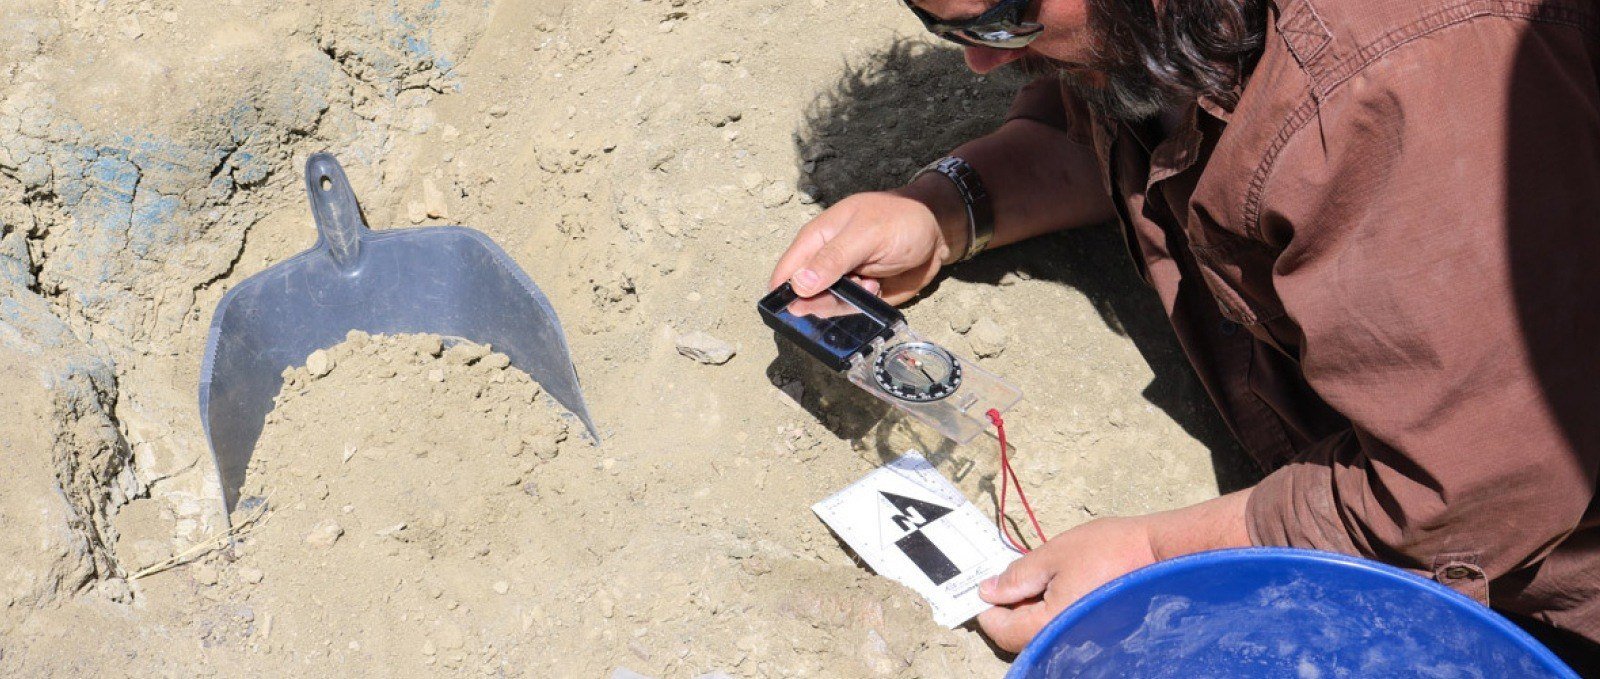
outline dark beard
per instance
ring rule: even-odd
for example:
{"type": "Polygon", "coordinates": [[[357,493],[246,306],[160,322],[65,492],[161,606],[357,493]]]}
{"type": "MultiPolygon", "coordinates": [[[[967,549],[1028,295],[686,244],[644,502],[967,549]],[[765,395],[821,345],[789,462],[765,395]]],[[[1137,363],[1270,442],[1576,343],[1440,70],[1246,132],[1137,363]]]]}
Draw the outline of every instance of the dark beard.
{"type": "Polygon", "coordinates": [[[1070,64],[1034,55],[1030,55],[1017,62],[1018,68],[1031,77],[1053,74],[1060,78],[1085,105],[1096,115],[1115,120],[1135,122],[1157,117],[1173,103],[1173,97],[1159,86],[1144,67],[1139,65],[1100,63],[1083,66],[1070,64]]]}

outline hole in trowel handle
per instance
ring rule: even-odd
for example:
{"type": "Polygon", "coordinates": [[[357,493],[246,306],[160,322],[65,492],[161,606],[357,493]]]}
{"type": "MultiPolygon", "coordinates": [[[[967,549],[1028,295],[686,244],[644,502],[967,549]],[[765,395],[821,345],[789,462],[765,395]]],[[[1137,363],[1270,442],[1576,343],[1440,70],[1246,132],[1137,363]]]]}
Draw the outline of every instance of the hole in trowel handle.
{"type": "Polygon", "coordinates": [[[322,177],[320,183],[321,189],[324,191],[329,191],[333,187],[333,183],[329,177],[322,177]]]}

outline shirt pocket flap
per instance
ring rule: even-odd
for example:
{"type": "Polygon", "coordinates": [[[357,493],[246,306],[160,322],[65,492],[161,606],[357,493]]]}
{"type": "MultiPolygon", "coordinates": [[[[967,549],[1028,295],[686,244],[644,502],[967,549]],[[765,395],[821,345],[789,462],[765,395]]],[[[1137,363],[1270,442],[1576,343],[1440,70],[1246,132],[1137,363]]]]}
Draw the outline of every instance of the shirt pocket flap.
{"type": "Polygon", "coordinates": [[[1204,246],[1191,244],[1190,248],[1205,283],[1218,303],[1222,315],[1229,320],[1244,326],[1257,326],[1285,316],[1285,311],[1272,286],[1271,275],[1275,254],[1263,244],[1237,243],[1204,246]]]}

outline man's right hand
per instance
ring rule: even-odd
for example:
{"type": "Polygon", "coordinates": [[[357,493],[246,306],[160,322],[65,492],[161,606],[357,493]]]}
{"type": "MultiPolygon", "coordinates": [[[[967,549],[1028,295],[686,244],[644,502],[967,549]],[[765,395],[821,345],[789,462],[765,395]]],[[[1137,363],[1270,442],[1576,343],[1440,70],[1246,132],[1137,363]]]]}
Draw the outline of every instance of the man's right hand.
{"type": "Polygon", "coordinates": [[[929,175],[901,189],[855,194],[839,202],[806,224],[777,263],[768,286],[770,290],[788,281],[803,298],[822,293],[842,276],[849,275],[893,305],[907,301],[933,280],[941,267],[954,260],[965,247],[966,214],[952,185],[942,176],[929,175]]]}

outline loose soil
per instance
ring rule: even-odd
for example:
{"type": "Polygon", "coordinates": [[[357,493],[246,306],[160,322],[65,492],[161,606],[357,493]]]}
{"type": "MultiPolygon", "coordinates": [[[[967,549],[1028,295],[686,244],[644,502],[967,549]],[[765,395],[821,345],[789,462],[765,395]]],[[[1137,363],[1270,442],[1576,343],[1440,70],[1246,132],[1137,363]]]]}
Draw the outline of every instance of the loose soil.
{"type": "MultiPolygon", "coordinates": [[[[850,193],[900,184],[915,168],[1002,121],[1016,77],[973,77],[897,3],[664,0],[513,1],[7,0],[0,16],[0,282],[0,455],[8,478],[0,499],[0,674],[7,676],[447,676],[606,677],[621,667],[650,676],[999,677],[1008,662],[971,627],[940,629],[912,593],[865,570],[810,512],[809,506],[911,447],[923,451],[979,505],[993,508],[994,440],[954,447],[776,341],[754,313],[772,263],[802,223],[850,193]],[[601,440],[597,443],[490,348],[431,337],[353,337],[292,370],[248,472],[235,549],[214,549],[227,526],[195,401],[206,331],[219,298],[242,279],[309,247],[315,238],[299,175],[306,156],[330,150],[344,163],[374,229],[464,223],[493,237],[528,273],[558,309],[601,440]]],[[[1154,511],[1204,499],[1249,479],[1113,229],[1095,227],[997,251],[958,268],[905,310],[912,327],[1018,384],[1028,397],[1006,420],[1022,477],[1047,529],[1057,532],[1097,516],[1154,511]]]]}

